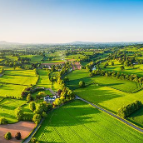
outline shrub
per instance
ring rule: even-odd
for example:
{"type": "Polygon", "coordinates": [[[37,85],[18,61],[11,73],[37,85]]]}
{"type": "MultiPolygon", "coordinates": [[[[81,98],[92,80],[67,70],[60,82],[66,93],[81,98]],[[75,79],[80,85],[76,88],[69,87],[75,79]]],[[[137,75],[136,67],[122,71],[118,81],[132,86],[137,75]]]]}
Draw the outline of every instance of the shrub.
{"type": "Polygon", "coordinates": [[[15,136],[16,139],[19,140],[21,139],[21,134],[22,133],[18,132],[17,133],[15,136]]]}
{"type": "Polygon", "coordinates": [[[33,111],[36,109],[35,102],[30,102],[29,104],[29,108],[32,112],[33,111]]]}
{"type": "Polygon", "coordinates": [[[3,117],[1,118],[0,119],[0,124],[7,124],[7,120],[3,117]]]}
{"type": "Polygon", "coordinates": [[[18,107],[15,111],[16,118],[19,120],[21,120],[23,117],[23,112],[21,108],[22,107],[18,107]]]}
{"type": "Polygon", "coordinates": [[[142,103],[140,101],[136,101],[132,103],[125,106],[124,106],[118,110],[118,115],[123,118],[125,118],[132,114],[134,112],[142,107],[142,103]]]}
{"type": "Polygon", "coordinates": [[[38,124],[39,123],[41,119],[41,115],[40,114],[36,114],[34,115],[32,121],[33,119],[34,123],[38,124]]]}
{"type": "Polygon", "coordinates": [[[80,81],[79,84],[80,87],[85,87],[85,82],[84,81],[80,81]]]}
{"type": "Polygon", "coordinates": [[[10,140],[12,137],[10,132],[7,132],[4,137],[5,137],[6,140],[10,140]]]}

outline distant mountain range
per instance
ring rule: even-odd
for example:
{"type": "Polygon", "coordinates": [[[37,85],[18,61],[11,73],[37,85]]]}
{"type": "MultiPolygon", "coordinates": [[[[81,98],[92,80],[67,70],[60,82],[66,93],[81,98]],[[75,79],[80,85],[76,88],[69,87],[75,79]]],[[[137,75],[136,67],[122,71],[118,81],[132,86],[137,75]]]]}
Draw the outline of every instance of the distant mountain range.
{"type": "Polygon", "coordinates": [[[40,44],[47,45],[95,45],[104,44],[102,45],[106,44],[110,44],[115,45],[117,44],[120,45],[118,44],[122,45],[137,44],[143,44],[143,42],[91,42],[77,41],[66,43],[22,43],[14,42],[0,41],[0,45],[30,45],[28,44],[33,45],[42,45],[40,44]]]}

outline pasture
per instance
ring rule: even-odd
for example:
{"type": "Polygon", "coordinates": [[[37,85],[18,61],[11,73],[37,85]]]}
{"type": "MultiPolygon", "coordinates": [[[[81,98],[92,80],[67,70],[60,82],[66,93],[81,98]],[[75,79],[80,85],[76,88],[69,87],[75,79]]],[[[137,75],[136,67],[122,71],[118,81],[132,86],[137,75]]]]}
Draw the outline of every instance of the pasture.
{"type": "Polygon", "coordinates": [[[142,71],[143,64],[138,65],[134,65],[134,69],[133,67],[130,67],[124,66],[125,68],[125,70],[121,71],[120,67],[123,66],[119,63],[120,62],[116,60],[113,60],[109,61],[108,62],[109,64],[110,65],[105,68],[103,68],[103,67],[106,62],[101,63],[100,67],[105,70],[108,71],[114,71],[127,74],[135,74],[139,76],[139,77],[143,76],[143,69],[142,71]],[[111,66],[111,62],[112,61],[114,62],[114,66],[111,66]]]}
{"type": "Polygon", "coordinates": [[[38,72],[39,76],[40,76],[38,81],[37,84],[38,87],[42,87],[51,88],[52,84],[48,77],[48,75],[49,71],[47,70],[38,70],[38,72]]]}
{"type": "Polygon", "coordinates": [[[84,88],[79,88],[75,90],[74,89],[75,94],[76,94],[81,97],[91,102],[99,105],[115,113],[117,113],[118,109],[124,105],[130,104],[131,103],[135,101],[135,100],[139,100],[143,102],[143,99],[142,94],[143,96],[143,92],[142,90],[136,93],[126,93],[115,89],[110,87],[104,86],[98,86],[95,84],[88,86],[84,88]]]}
{"type": "Polygon", "coordinates": [[[41,61],[43,58],[43,56],[39,55],[23,55],[20,57],[29,58],[32,60],[29,62],[33,63],[37,63],[41,62],[41,61]]]}
{"type": "Polygon", "coordinates": [[[135,143],[142,143],[143,138],[142,134],[129,127],[110,116],[105,113],[102,112],[81,101],[76,100],[65,105],[49,113],[49,114],[42,124],[40,128],[35,135],[39,142],[45,143],[50,142],[54,143],[59,142],[66,142],[71,143],[76,142],[80,143],[85,142],[96,143],[94,142],[101,143],[105,142],[116,143],[126,142],[135,143]]]}
{"type": "Polygon", "coordinates": [[[103,86],[106,86],[114,88],[119,90],[122,91],[130,93],[135,92],[141,89],[142,87],[138,83],[131,81],[126,80],[122,80],[112,77],[98,76],[90,77],[88,72],[86,70],[82,69],[83,70],[77,70],[73,71],[69,74],[67,76],[69,79],[70,80],[67,85],[68,86],[72,89],[76,89],[79,88],[79,84],[78,86],[79,81],[83,80],[86,84],[87,85],[93,83],[97,83],[103,86]]]}
{"type": "Polygon", "coordinates": [[[0,117],[3,117],[7,119],[9,123],[14,123],[18,121],[15,116],[14,110],[18,107],[26,103],[26,101],[22,100],[13,99],[7,98],[0,101],[0,117]]]}
{"type": "Polygon", "coordinates": [[[0,96],[3,97],[9,96],[14,97],[21,97],[21,95],[22,91],[27,87],[25,86],[20,85],[6,84],[2,84],[0,87],[0,96]]]}

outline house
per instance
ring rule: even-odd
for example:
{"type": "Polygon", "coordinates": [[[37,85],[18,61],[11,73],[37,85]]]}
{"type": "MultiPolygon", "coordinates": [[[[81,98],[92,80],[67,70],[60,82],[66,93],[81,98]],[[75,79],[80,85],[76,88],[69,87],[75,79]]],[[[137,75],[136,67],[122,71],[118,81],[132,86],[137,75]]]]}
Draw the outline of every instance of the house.
{"type": "Polygon", "coordinates": [[[55,95],[51,97],[52,96],[47,95],[49,96],[44,97],[44,101],[51,103],[53,103],[54,102],[56,98],[57,98],[59,97],[55,95]]]}

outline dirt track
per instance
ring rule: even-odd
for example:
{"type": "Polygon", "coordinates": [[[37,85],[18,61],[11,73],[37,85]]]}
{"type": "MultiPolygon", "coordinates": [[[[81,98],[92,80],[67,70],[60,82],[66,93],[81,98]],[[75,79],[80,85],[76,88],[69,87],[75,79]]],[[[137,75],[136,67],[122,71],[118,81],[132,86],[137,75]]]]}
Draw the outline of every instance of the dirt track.
{"type": "Polygon", "coordinates": [[[20,140],[16,140],[14,137],[17,132],[20,132],[22,136],[22,139],[26,138],[28,136],[35,126],[35,124],[31,122],[20,121],[20,122],[14,124],[0,125],[0,143],[19,143],[22,141],[20,140]],[[11,140],[7,140],[4,138],[4,134],[8,132],[11,132],[13,138],[11,140]]]}

